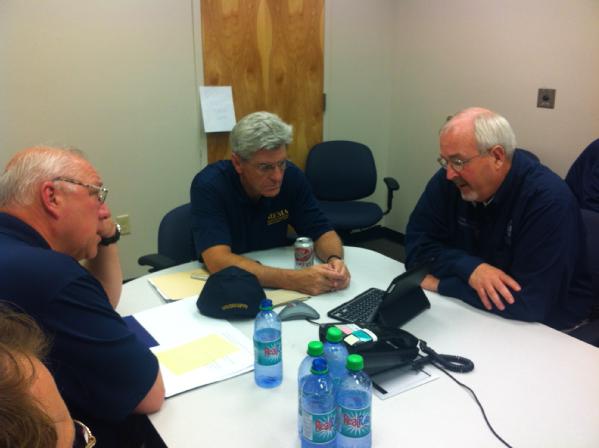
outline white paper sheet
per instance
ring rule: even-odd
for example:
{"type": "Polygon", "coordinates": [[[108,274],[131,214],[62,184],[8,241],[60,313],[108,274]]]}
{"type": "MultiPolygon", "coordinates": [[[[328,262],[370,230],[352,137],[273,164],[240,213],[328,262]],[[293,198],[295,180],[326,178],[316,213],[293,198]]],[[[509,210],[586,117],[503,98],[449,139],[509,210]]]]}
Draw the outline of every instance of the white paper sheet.
{"type": "Polygon", "coordinates": [[[236,122],[231,86],[200,86],[199,89],[204,129],[206,133],[215,132],[226,132],[232,130],[236,122]]]}
{"type": "Polygon", "coordinates": [[[192,297],[137,313],[133,316],[156,340],[160,345],[151,349],[159,359],[167,397],[207,384],[223,380],[253,370],[253,344],[249,339],[227,321],[209,318],[201,315],[196,308],[196,298],[192,297]],[[190,350],[202,350],[202,353],[194,353],[190,350]],[[195,354],[198,358],[194,360],[188,359],[195,354]]]}

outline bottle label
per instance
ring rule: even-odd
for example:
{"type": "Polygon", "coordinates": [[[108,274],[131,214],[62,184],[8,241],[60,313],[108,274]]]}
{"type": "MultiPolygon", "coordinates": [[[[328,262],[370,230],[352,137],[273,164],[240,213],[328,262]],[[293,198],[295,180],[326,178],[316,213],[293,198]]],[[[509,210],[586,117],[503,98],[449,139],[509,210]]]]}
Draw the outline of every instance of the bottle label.
{"type": "Polygon", "coordinates": [[[368,407],[361,409],[349,409],[344,407],[340,407],[340,419],[341,419],[339,432],[344,436],[354,438],[360,438],[368,435],[371,430],[371,410],[369,405],[368,407]]]}
{"type": "Polygon", "coordinates": [[[274,341],[265,342],[255,341],[256,357],[258,364],[268,366],[274,365],[279,363],[282,361],[281,342],[281,338],[274,341]]]}
{"type": "Polygon", "coordinates": [[[324,414],[311,414],[304,409],[302,412],[303,428],[302,432],[304,437],[314,443],[326,443],[335,439],[336,433],[335,418],[336,420],[336,411],[334,408],[331,412],[324,414]]]}

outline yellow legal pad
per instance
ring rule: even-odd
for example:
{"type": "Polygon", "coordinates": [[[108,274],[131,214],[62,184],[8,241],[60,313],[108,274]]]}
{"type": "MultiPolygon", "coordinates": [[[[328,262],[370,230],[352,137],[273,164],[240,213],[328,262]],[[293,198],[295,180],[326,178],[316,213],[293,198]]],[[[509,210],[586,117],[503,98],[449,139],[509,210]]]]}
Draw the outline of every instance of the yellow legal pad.
{"type": "Polygon", "coordinates": [[[212,334],[170,349],[155,354],[161,363],[163,365],[176,375],[182,375],[212,363],[215,361],[239,350],[237,347],[218,334],[212,334]]]}
{"type": "Polygon", "coordinates": [[[167,300],[177,300],[188,297],[199,295],[209,274],[205,269],[201,268],[188,271],[171,273],[149,278],[149,280],[167,300]]]}

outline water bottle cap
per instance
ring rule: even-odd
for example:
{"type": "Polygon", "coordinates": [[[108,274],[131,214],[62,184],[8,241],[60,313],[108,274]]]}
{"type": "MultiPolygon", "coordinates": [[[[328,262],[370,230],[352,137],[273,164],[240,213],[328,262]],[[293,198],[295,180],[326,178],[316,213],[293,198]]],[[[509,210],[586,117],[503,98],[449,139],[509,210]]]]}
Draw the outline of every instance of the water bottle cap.
{"type": "Polygon", "coordinates": [[[326,335],[326,340],[330,342],[337,343],[341,341],[343,337],[343,335],[342,331],[338,328],[334,326],[328,328],[326,335]]]}
{"type": "Polygon", "coordinates": [[[357,372],[363,369],[364,365],[363,357],[361,355],[357,354],[352,354],[347,357],[346,364],[346,368],[351,371],[357,372]]]}
{"type": "Polygon", "coordinates": [[[323,375],[328,373],[328,368],[326,360],[323,358],[317,358],[313,360],[312,365],[311,372],[312,374],[323,375]]]}
{"type": "Polygon", "coordinates": [[[307,354],[310,356],[314,357],[321,356],[323,353],[323,343],[320,341],[310,341],[308,345],[307,354]]]}
{"type": "Polygon", "coordinates": [[[266,299],[266,298],[261,300],[259,308],[261,310],[271,310],[273,309],[272,302],[270,299],[266,299]]]}

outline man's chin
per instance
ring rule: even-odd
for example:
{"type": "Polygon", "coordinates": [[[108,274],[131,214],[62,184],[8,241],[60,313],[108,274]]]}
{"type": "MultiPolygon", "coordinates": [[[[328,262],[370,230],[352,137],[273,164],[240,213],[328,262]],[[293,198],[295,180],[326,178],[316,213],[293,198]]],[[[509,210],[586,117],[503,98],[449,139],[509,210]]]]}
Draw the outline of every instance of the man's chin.
{"type": "Polygon", "coordinates": [[[280,187],[275,189],[270,189],[263,192],[262,196],[267,197],[274,197],[278,195],[280,191],[280,187]]]}
{"type": "Polygon", "coordinates": [[[463,200],[467,202],[475,202],[478,200],[478,196],[480,196],[475,192],[467,187],[465,188],[460,188],[460,193],[463,200]]]}

